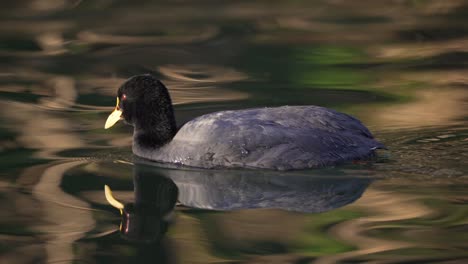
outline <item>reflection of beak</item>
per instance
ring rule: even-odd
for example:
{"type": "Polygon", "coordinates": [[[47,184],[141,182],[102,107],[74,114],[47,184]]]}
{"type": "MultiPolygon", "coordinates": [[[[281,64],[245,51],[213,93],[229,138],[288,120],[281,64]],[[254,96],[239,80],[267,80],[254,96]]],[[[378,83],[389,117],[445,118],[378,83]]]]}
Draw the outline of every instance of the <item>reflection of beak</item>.
{"type": "Polygon", "coordinates": [[[112,192],[109,186],[105,185],[104,188],[105,192],[105,196],[108,202],[114,207],[120,210],[120,211],[122,215],[122,210],[124,209],[124,205],[120,202],[115,199],[112,194],[112,192]]]}
{"type": "Polygon", "coordinates": [[[105,126],[104,128],[107,129],[111,127],[120,120],[122,114],[122,110],[119,107],[119,99],[117,96],[117,99],[116,106],[114,110],[109,116],[106,121],[105,126]]]}

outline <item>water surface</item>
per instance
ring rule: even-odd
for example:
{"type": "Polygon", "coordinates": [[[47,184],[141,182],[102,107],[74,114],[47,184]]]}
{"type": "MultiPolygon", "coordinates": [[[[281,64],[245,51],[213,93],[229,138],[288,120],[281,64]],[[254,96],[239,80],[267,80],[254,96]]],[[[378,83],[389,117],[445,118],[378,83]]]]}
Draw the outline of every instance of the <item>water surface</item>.
{"type": "Polygon", "coordinates": [[[30,1],[2,3],[0,21],[0,156],[0,259],[2,263],[206,263],[211,262],[250,263],[468,263],[468,161],[468,81],[467,76],[468,48],[468,1],[396,1],[383,3],[372,1],[196,1],[142,1],[30,1]],[[389,148],[376,163],[347,165],[317,170],[288,172],[180,169],[142,162],[131,154],[131,129],[121,124],[104,131],[103,125],[115,102],[116,89],[128,76],[152,72],[168,86],[175,104],[176,116],[179,125],[199,115],[220,110],[270,106],[315,104],[336,109],[357,116],[389,148]],[[116,197],[127,205],[122,231],[119,212],[105,201],[103,189],[104,184],[111,186],[116,197]]]}

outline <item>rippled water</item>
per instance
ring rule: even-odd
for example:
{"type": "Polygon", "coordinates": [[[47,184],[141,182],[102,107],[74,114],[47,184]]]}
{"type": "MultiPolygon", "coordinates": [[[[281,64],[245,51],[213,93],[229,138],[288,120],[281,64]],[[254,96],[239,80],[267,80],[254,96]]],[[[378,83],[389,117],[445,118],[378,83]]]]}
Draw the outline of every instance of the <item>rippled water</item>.
{"type": "Polygon", "coordinates": [[[142,2],[103,0],[95,1],[29,0],[2,4],[0,20],[0,150],[0,247],[0,263],[186,263],[193,262],[304,263],[468,263],[468,91],[468,29],[468,1],[278,1],[186,1],[142,2]],[[145,72],[154,73],[170,88],[179,125],[202,114],[220,110],[264,106],[314,104],[337,109],[360,118],[389,149],[374,164],[353,164],[326,169],[288,172],[176,169],[143,162],[131,155],[131,128],[119,125],[109,131],[102,128],[114,104],[116,89],[129,76],[145,72]],[[103,185],[111,185],[115,196],[126,205],[123,218],[104,199],[103,185]],[[152,206],[141,206],[142,201],[152,201],[152,206]]]}

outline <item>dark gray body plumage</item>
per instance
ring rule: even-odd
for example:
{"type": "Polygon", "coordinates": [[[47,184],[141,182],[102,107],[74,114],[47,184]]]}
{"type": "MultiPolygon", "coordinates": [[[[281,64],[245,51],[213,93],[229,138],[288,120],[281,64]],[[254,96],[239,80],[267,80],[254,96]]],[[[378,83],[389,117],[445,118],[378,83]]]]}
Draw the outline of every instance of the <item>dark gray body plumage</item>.
{"type": "Polygon", "coordinates": [[[350,160],[366,158],[372,155],[375,149],[385,147],[375,140],[367,128],[358,120],[346,114],[322,107],[314,106],[284,106],[272,108],[261,108],[211,113],[194,119],[184,125],[170,142],[157,149],[149,149],[141,146],[134,140],[133,153],[139,156],[152,160],[203,168],[232,167],[245,167],[284,170],[314,168],[337,164],[350,160]]]}

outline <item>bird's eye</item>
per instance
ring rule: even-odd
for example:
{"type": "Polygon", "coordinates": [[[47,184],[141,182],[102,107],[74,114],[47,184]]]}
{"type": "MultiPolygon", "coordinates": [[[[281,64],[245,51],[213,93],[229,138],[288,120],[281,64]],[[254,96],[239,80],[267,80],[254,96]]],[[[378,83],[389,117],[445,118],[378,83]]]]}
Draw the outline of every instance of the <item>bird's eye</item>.
{"type": "Polygon", "coordinates": [[[122,96],[122,100],[126,100],[127,98],[126,94],[123,94],[122,96]]]}

